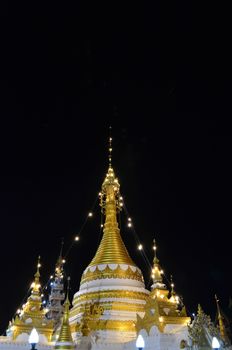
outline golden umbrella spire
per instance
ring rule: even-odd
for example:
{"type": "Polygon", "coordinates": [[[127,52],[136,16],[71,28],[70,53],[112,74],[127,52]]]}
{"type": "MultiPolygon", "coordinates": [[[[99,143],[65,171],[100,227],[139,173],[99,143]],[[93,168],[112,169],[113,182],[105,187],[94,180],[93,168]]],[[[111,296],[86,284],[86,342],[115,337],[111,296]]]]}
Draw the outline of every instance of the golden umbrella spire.
{"type": "Polygon", "coordinates": [[[36,273],[34,275],[34,281],[31,286],[32,288],[31,295],[36,296],[34,295],[39,296],[40,296],[40,286],[41,288],[40,281],[40,269],[41,265],[40,260],[40,256],[38,256],[37,269],[36,273]]]}
{"type": "Polygon", "coordinates": [[[100,201],[100,205],[102,209],[102,212],[105,216],[105,221],[103,231],[103,236],[100,244],[95,256],[91,262],[89,266],[103,264],[116,264],[114,263],[136,266],[130,257],[124,244],[121,237],[120,232],[118,225],[117,219],[117,215],[121,210],[123,205],[122,198],[120,192],[120,185],[118,180],[115,175],[112,165],[112,138],[110,135],[109,140],[109,156],[108,154],[109,164],[108,171],[102,185],[101,192],[99,193],[100,201]]]}
{"type": "Polygon", "coordinates": [[[69,310],[70,304],[68,296],[69,292],[69,287],[70,277],[68,277],[68,281],[67,292],[66,298],[64,304],[64,311],[62,323],[58,339],[55,345],[55,349],[64,349],[62,350],[70,349],[74,349],[75,347],[72,337],[69,322],[69,310]]]}
{"type": "Polygon", "coordinates": [[[219,299],[218,299],[216,294],[215,293],[215,298],[217,307],[218,319],[219,325],[219,329],[221,337],[226,343],[227,340],[227,336],[225,327],[221,313],[221,312],[219,304],[219,299]]]}
{"type": "Polygon", "coordinates": [[[157,248],[156,241],[157,240],[153,239],[153,243],[154,257],[153,261],[152,274],[151,276],[153,281],[153,285],[152,288],[157,288],[166,289],[166,285],[163,283],[163,279],[162,274],[163,276],[163,271],[159,263],[159,259],[157,257],[157,248]]]}
{"type": "Polygon", "coordinates": [[[171,297],[175,297],[176,294],[174,290],[173,276],[171,274],[170,278],[171,282],[171,297]]]}

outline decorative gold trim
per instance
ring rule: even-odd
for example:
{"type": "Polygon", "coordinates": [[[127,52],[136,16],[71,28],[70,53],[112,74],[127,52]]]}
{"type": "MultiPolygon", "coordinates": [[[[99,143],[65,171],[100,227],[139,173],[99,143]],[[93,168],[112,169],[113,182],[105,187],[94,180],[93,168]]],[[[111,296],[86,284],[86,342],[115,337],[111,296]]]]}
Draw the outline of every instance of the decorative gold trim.
{"type": "MultiPolygon", "coordinates": [[[[122,302],[111,302],[113,301],[105,302],[101,302],[100,300],[100,304],[104,309],[105,310],[123,311],[134,312],[144,312],[144,309],[145,305],[143,304],[126,303],[122,302]]],[[[85,312],[86,304],[82,304],[75,309],[75,313],[77,314],[85,312]]],[[[88,303],[91,304],[91,302],[88,303]]]]}
{"type": "MultiPolygon", "coordinates": [[[[101,330],[107,330],[125,332],[136,332],[135,326],[135,322],[133,320],[129,321],[117,320],[100,320],[96,321],[92,320],[89,320],[88,325],[89,323],[89,327],[92,331],[101,330]]],[[[71,325],[71,329],[72,333],[80,332],[80,324],[75,323],[71,325]]]]}
{"type": "Polygon", "coordinates": [[[137,268],[134,272],[129,266],[126,270],[123,270],[120,266],[120,265],[115,269],[113,270],[107,265],[105,269],[102,272],[97,266],[95,270],[91,272],[88,268],[88,271],[82,275],[81,284],[81,285],[85,283],[93,280],[110,278],[111,279],[118,279],[116,278],[123,279],[128,279],[137,280],[141,282],[143,282],[143,277],[141,273],[140,273],[137,268]]]}
{"type": "Polygon", "coordinates": [[[105,291],[91,292],[76,296],[73,301],[73,307],[70,312],[71,314],[73,310],[76,306],[77,306],[79,302],[93,300],[98,300],[98,301],[103,298],[127,298],[132,299],[143,300],[147,301],[148,295],[145,291],[143,292],[130,291],[118,290],[109,290],[105,291]]]}

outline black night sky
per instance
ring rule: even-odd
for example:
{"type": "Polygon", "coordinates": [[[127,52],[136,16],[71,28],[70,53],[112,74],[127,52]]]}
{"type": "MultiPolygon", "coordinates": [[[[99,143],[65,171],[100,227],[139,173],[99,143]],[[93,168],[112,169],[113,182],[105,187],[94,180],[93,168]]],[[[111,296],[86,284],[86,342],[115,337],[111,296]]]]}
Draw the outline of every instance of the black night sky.
{"type": "MultiPolygon", "coordinates": [[[[1,276],[0,315],[1,334],[26,295],[35,271],[37,256],[41,255],[42,264],[41,277],[44,285],[53,271],[60,247],[61,237],[64,237],[64,252],[68,249],[82,225],[96,198],[107,169],[107,148],[108,128],[112,124],[113,148],[113,166],[121,184],[121,191],[138,236],[143,244],[148,258],[152,262],[152,239],[156,237],[160,262],[167,276],[173,275],[177,293],[183,296],[188,313],[195,312],[198,302],[213,318],[215,314],[214,294],[217,293],[224,311],[228,311],[229,299],[232,295],[231,268],[231,222],[230,218],[231,176],[230,132],[229,123],[231,91],[229,63],[229,47],[226,43],[227,21],[215,21],[216,8],[204,8],[190,2],[181,1],[177,4],[157,1],[152,7],[134,4],[127,8],[116,3],[106,7],[101,4],[89,5],[76,2],[48,5],[19,3],[3,6],[1,13],[2,38],[1,45],[1,122],[0,221],[1,243],[0,266],[1,276]]],[[[80,236],[80,242],[74,245],[67,258],[66,273],[71,276],[71,295],[78,290],[81,274],[94,255],[99,242],[100,210],[96,204],[93,218],[87,222],[80,236]]],[[[126,227],[126,215],[122,213],[122,236],[133,259],[143,271],[147,284],[150,272],[140,254],[132,231],[126,227]]]]}

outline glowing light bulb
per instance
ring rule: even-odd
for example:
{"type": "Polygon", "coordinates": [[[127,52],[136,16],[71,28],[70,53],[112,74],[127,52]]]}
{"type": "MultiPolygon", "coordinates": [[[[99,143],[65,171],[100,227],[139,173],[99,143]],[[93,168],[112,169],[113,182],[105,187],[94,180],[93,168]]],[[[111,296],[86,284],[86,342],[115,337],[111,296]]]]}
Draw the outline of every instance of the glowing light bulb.
{"type": "Polygon", "coordinates": [[[215,337],[213,337],[212,342],[212,348],[215,349],[219,349],[220,348],[220,344],[217,338],[215,337]]]}
{"type": "Polygon", "coordinates": [[[63,258],[62,263],[65,263],[67,261],[64,259],[63,258]]]}
{"type": "Polygon", "coordinates": [[[93,213],[91,212],[89,212],[88,216],[91,217],[93,216],[93,213]]]}
{"type": "Polygon", "coordinates": [[[101,194],[103,193],[99,192],[99,196],[103,195],[101,194]]]}
{"type": "Polygon", "coordinates": [[[132,223],[130,221],[127,226],[130,227],[132,227],[132,223]]]}
{"type": "Polygon", "coordinates": [[[158,248],[155,246],[153,246],[153,250],[156,250],[158,248]]]}
{"type": "Polygon", "coordinates": [[[139,250],[142,250],[143,248],[142,244],[139,244],[138,247],[139,250]]]}
{"type": "Polygon", "coordinates": [[[38,333],[35,328],[33,328],[30,334],[29,339],[30,340],[28,340],[30,344],[37,344],[39,340],[39,336],[38,333]]]}
{"type": "Polygon", "coordinates": [[[128,221],[131,221],[131,218],[129,216],[128,221]]]}
{"type": "Polygon", "coordinates": [[[162,270],[159,272],[162,274],[164,274],[164,271],[162,270]]]}
{"type": "Polygon", "coordinates": [[[75,241],[79,241],[79,236],[75,236],[75,241]]]}
{"type": "Polygon", "coordinates": [[[139,349],[143,349],[145,347],[145,343],[143,338],[141,334],[140,333],[136,341],[136,348],[139,349]]]}
{"type": "Polygon", "coordinates": [[[159,318],[160,323],[161,322],[163,322],[163,317],[161,315],[159,318]]]}
{"type": "Polygon", "coordinates": [[[19,309],[18,308],[17,313],[20,313],[22,311],[19,309]]]}

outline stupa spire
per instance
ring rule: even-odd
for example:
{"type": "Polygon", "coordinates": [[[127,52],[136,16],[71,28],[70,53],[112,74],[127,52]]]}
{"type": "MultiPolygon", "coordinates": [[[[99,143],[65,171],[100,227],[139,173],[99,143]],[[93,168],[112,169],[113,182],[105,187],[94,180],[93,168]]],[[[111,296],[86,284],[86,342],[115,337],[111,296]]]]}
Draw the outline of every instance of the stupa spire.
{"type": "Polygon", "coordinates": [[[173,280],[173,276],[171,274],[170,278],[171,282],[171,296],[173,296],[174,297],[176,293],[175,293],[173,280]]]}
{"type": "Polygon", "coordinates": [[[102,185],[99,195],[102,212],[105,216],[105,221],[103,229],[103,236],[99,247],[97,251],[95,256],[89,265],[95,265],[111,263],[125,264],[135,266],[134,262],[132,261],[122,240],[119,229],[117,219],[117,214],[121,211],[123,203],[122,202],[122,198],[120,192],[120,185],[118,179],[115,175],[112,165],[112,138],[110,135],[109,140],[109,165],[107,173],[102,185]]]}
{"type": "Polygon", "coordinates": [[[38,296],[41,300],[40,286],[41,288],[40,281],[40,269],[41,265],[40,260],[40,256],[38,256],[37,267],[36,273],[34,275],[34,280],[32,284],[31,283],[32,292],[31,290],[31,295],[36,296],[38,296]]]}
{"type": "Polygon", "coordinates": [[[217,307],[218,321],[219,325],[219,329],[221,337],[226,343],[227,340],[227,335],[225,327],[222,316],[219,303],[219,299],[218,299],[216,294],[215,293],[215,298],[217,307]]]}
{"type": "Polygon", "coordinates": [[[74,349],[74,344],[71,333],[69,322],[69,313],[70,303],[68,295],[69,295],[69,287],[70,277],[68,277],[68,280],[67,293],[65,301],[63,305],[64,307],[64,312],[63,316],[62,323],[58,339],[55,345],[55,349],[63,349],[61,350],[68,349],[74,349]]]}
{"type": "Polygon", "coordinates": [[[108,153],[109,151],[108,155],[109,163],[109,167],[111,166],[112,158],[112,141],[111,132],[112,128],[110,125],[109,130],[109,144],[108,153]]]}
{"type": "Polygon", "coordinates": [[[163,283],[163,279],[162,274],[163,276],[163,271],[159,263],[159,259],[157,257],[157,248],[156,241],[157,240],[153,239],[153,244],[154,256],[153,263],[152,272],[151,276],[153,281],[152,289],[157,288],[166,289],[166,285],[163,283]]]}

